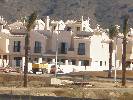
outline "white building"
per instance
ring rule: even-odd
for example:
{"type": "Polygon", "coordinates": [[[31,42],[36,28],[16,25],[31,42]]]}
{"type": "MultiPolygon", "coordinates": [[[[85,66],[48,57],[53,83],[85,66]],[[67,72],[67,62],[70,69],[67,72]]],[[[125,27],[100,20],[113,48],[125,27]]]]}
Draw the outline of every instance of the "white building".
{"type": "MultiPolygon", "coordinates": [[[[57,21],[51,21],[49,17],[48,18],[47,16],[45,21],[40,20],[36,20],[35,26],[32,30],[30,34],[30,61],[31,63],[47,61],[48,63],[52,63],[55,64],[56,52],[58,48],[58,54],[57,59],[58,57],[59,66],[66,72],[75,71],[73,70],[80,71],[97,71],[108,70],[109,66],[109,39],[106,30],[102,29],[99,25],[94,29],[92,29],[90,23],[90,19],[84,20],[83,16],[80,20],[68,20],[65,22],[61,21],[63,20],[57,21]]],[[[3,25],[5,25],[6,24],[1,24],[0,40],[0,54],[1,56],[0,61],[0,65],[6,67],[8,64],[8,66],[17,67],[22,67],[24,66],[25,56],[24,58],[25,50],[25,37],[26,31],[25,24],[27,23],[17,21],[9,25],[7,29],[3,29],[3,25]]],[[[118,69],[121,69],[121,65],[122,45],[122,39],[118,37],[117,42],[117,53],[116,60],[118,69]]],[[[133,44],[133,40],[132,36],[133,32],[132,29],[130,33],[129,31],[129,37],[127,47],[127,60],[131,61],[133,59],[132,50],[133,44]]],[[[114,41],[113,56],[113,66],[115,66],[115,49],[116,41],[114,41]]],[[[132,69],[132,65],[131,63],[130,69],[132,69]]]]}

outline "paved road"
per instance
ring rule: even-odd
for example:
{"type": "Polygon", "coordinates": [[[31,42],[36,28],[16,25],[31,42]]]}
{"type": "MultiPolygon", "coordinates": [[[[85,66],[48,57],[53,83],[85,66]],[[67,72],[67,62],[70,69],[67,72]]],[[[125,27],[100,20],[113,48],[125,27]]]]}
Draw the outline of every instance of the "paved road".
{"type": "MultiPolygon", "coordinates": [[[[95,100],[97,99],[91,99],[87,98],[89,99],[75,98],[61,97],[55,97],[41,96],[37,97],[39,96],[25,96],[11,95],[0,95],[0,100],[95,100]]],[[[99,99],[98,100],[102,100],[100,99],[99,99]]]]}

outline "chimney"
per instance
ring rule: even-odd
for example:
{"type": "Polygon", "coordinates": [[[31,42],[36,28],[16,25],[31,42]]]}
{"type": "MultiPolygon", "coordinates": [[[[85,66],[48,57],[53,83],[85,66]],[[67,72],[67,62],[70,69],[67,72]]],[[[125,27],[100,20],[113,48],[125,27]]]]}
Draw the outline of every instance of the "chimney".
{"type": "Polygon", "coordinates": [[[81,20],[81,31],[83,31],[84,23],[84,19],[82,15],[81,20]]]}
{"type": "Polygon", "coordinates": [[[2,25],[4,24],[0,23],[0,32],[2,30],[4,26],[2,25]]]}
{"type": "Polygon", "coordinates": [[[84,20],[83,15],[81,18],[82,23],[84,20]]]}
{"type": "Polygon", "coordinates": [[[2,21],[3,23],[3,18],[4,17],[0,16],[0,32],[3,28],[3,24],[2,21]]]}
{"type": "Polygon", "coordinates": [[[47,16],[45,22],[45,30],[50,30],[50,26],[49,25],[50,21],[49,16],[47,16]]]}

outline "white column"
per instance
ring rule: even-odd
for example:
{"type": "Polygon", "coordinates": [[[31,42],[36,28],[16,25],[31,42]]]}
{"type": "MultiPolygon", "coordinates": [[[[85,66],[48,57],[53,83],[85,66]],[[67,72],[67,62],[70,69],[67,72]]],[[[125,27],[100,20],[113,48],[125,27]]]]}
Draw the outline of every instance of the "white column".
{"type": "Polygon", "coordinates": [[[6,67],[7,66],[9,65],[9,55],[7,55],[6,67]]]}
{"type": "Polygon", "coordinates": [[[69,61],[69,65],[72,65],[72,61],[70,59],[69,61]]]}
{"type": "Polygon", "coordinates": [[[131,66],[130,64],[132,71],[133,69],[133,64],[131,62],[131,66]]]}
{"type": "Polygon", "coordinates": [[[65,60],[65,65],[68,65],[68,60],[65,60]]]}
{"type": "Polygon", "coordinates": [[[38,61],[38,63],[42,63],[42,58],[39,58],[38,61]]]}
{"type": "Polygon", "coordinates": [[[7,60],[3,59],[4,67],[6,67],[6,61],[7,60]]]}
{"type": "Polygon", "coordinates": [[[78,61],[78,66],[81,66],[81,61],[78,61]]]}
{"type": "Polygon", "coordinates": [[[45,22],[45,29],[48,30],[49,30],[49,24],[50,20],[49,16],[47,16],[45,22]]]}
{"type": "Polygon", "coordinates": [[[76,66],[79,66],[79,60],[76,60],[76,66]]]}
{"type": "Polygon", "coordinates": [[[0,62],[0,66],[2,66],[2,57],[1,55],[0,62]]]}
{"type": "Polygon", "coordinates": [[[52,63],[56,64],[55,63],[55,59],[52,59],[52,63]]]}
{"type": "Polygon", "coordinates": [[[4,67],[3,55],[1,55],[1,66],[4,67]]]}
{"type": "Polygon", "coordinates": [[[24,72],[25,61],[25,57],[22,57],[22,69],[24,72]]]}

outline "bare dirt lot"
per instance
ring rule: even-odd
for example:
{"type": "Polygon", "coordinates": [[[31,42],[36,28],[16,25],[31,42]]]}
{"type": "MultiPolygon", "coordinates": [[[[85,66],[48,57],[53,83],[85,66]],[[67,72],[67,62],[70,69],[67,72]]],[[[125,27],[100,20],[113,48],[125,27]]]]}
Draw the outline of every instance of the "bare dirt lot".
{"type": "MultiPolygon", "coordinates": [[[[133,98],[133,72],[131,71],[127,71],[126,75],[127,79],[127,83],[126,87],[121,87],[121,72],[119,71],[117,71],[117,83],[114,83],[114,81],[113,77],[109,79],[107,77],[107,72],[80,72],[72,73],[65,75],[57,75],[57,79],[58,78],[62,80],[65,79],[73,81],[82,81],[89,82],[90,86],[77,85],[73,85],[69,84],[69,85],[62,86],[56,85],[58,86],[52,86],[48,84],[51,78],[55,76],[53,75],[49,75],[45,74],[43,75],[39,75],[29,74],[28,77],[28,88],[24,88],[22,87],[23,83],[23,74],[17,73],[0,73],[0,94],[19,95],[25,95],[44,96],[54,96],[73,97],[99,99],[103,99],[108,100],[106,99],[117,100],[133,100],[130,98],[133,98]]],[[[112,72],[112,75],[114,75],[114,72],[112,72]]]]}

